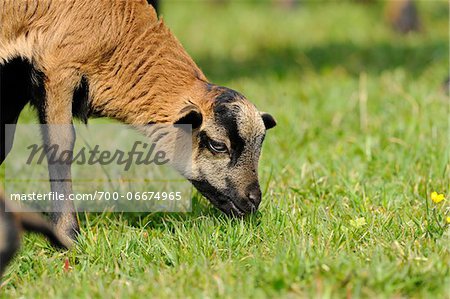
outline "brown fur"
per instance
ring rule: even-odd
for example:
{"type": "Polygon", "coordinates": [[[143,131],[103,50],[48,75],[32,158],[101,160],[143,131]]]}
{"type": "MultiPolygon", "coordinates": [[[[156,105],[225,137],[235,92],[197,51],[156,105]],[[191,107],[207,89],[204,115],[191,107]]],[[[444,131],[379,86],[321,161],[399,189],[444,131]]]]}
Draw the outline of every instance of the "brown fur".
{"type": "MultiPolygon", "coordinates": [[[[111,117],[131,125],[145,125],[151,123],[178,123],[188,116],[202,125],[194,131],[193,175],[185,176],[219,208],[228,213],[234,209],[233,198],[237,206],[242,205],[239,215],[256,210],[261,198],[257,174],[257,167],[262,141],[266,130],[274,126],[275,122],[269,114],[260,114],[256,107],[236,92],[208,83],[204,75],[163,22],[157,18],[155,11],[143,0],[73,0],[69,1],[45,0],[0,0],[0,66],[17,57],[21,57],[31,62],[34,69],[42,75],[45,94],[40,110],[40,121],[46,124],[71,124],[74,113],[72,106],[74,92],[87,79],[89,88],[88,101],[88,115],[111,117]],[[230,155],[210,153],[206,146],[199,147],[199,132],[208,132],[209,138],[215,138],[227,145],[231,154],[231,146],[240,147],[226,138],[231,128],[224,128],[235,121],[237,128],[233,135],[246,146],[239,161],[230,163],[230,155]],[[232,103],[227,104],[233,115],[226,125],[217,123],[215,109],[219,97],[231,97],[232,103]]],[[[78,228],[72,202],[57,203],[53,220],[58,231],[73,238],[78,228]]],[[[70,166],[49,165],[52,191],[65,194],[72,194],[70,166]]],[[[42,130],[46,144],[59,144],[59,151],[72,151],[76,133],[69,127],[63,132],[50,128],[42,130]]]]}
{"type": "Polygon", "coordinates": [[[1,4],[0,19],[2,26],[0,33],[0,63],[16,56],[22,56],[33,62],[34,66],[45,74],[47,95],[49,104],[47,123],[69,123],[72,117],[69,103],[72,99],[73,90],[79,84],[82,75],[88,76],[90,85],[90,104],[94,113],[103,116],[109,116],[130,124],[146,124],[150,122],[173,122],[180,116],[176,114],[190,101],[207,110],[207,102],[202,101],[203,90],[201,82],[207,80],[203,74],[163,22],[158,20],[154,10],[144,1],[79,0],[65,1],[25,1],[3,0],[1,4]]]}

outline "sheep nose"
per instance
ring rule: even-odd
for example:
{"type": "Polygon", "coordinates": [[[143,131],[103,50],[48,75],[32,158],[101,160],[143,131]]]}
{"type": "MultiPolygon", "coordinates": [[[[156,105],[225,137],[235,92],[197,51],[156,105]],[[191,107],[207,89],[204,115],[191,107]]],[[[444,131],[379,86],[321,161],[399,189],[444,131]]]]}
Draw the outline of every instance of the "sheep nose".
{"type": "Polygon", "coordinates": [[[253,183],[247,187],[247,191],[246,194],[247,198],[250,202],[252,206],[253,211],[256,211],[258,208],[261,201],[262,193],[261,195],[260,187],[258,183],[253,183]]]}

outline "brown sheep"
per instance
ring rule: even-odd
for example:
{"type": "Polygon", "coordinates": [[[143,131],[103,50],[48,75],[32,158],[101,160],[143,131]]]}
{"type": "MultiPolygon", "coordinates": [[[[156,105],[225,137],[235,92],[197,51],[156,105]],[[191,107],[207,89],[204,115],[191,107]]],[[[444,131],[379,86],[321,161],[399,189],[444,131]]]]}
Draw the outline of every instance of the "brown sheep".
{"type": "MultiPolygon", "coordinates": [[[[260,112],[244,96],[233,90],[210,83],[174,36],[145,0],[78,0],[66,1],[44,0],[0,0],[0,42],[2,134],[0,153],[0,163],[4,160],[12,145],[14,132],[5,136],[5,124],[15,124],[22,109],[29,101],[36,107],[41,124],[71,124],[74,116],[86,121],[89,116],[110,117],[131,125],[145,125],[155,123],[173,124],[184,123],[192,125],[193,135],[192,173],[185,177],[217,207],[227,214],[241,216],[256,210],[262,200],[257,171],[259,156],[266,130],[275,126],[275,119],[269,114],[260,112]]],[[[78,230],[74,206],[70,201],[57,202],[52,219],[60,233],[74,239],[78,230]]],[[[49,166],[49,171],[52,191],[67,195],[72,193],[70,166],[57,163],[49,166]]],[[[44,140],[48,144],[59,144],[60,152],[73,150],[75,135],[73,128],[58,134],[50,128],[42,131],[44,140]]]]}
{"type": "Polygon", "coordinates": [[[419,31],[421,26],[420,27],[420,23],[417,9],[414,1],[410,0],[397,0],[393,1],[389,1],[386,5],[385,12],[386,19],[395,31],[405,34],[410,32],[419,31]]]}

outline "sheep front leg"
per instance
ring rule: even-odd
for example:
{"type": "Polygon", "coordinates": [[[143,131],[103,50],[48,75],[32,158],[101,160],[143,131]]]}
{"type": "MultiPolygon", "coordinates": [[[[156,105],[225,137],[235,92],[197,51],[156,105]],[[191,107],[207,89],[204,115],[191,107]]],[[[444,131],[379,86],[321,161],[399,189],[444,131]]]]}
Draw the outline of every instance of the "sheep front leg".
{"type": "Polygon", "coordinates": [[[73,92],[76,85],[76,80],[71,80],[70,76],[64,73],[48,77],[45,83],[45,94],[42,100],[45,104],[41,105],[40,118],[43,125],[41,129],[44,143],[46,149],[51,190],[56,193],[64,195],[65,200],[61,201],[53,201],[52,208],[51,219],[55,226],[57,232],[62,236],[70,243],[75,239],[79,231],[79,227],[73,202],[68,199],[72,191],[71,163],[75,141],[75,132],[72,122],[72,104],[73,92]]]}

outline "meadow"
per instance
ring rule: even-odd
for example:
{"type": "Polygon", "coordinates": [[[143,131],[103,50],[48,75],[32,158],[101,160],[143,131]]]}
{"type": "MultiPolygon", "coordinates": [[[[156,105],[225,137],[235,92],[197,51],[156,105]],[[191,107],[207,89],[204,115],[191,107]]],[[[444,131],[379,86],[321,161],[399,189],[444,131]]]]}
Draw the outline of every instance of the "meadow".
{"type": "MultiPolygon", "coordinates": [[[[446,1],[418,1],[423,25],[422,32],[404,36],[394,33],[383,21],[381,3],[365,5],[342,1],[307,2],[292,10],[285,10],[264,2],[234,1],[229,5],[215,5],[205,1],[166,1],[163,5],[163,18],[211,81],[241,91],[262,110],[270,112],[279,124],[267,134],[260,163],[260,176],[263,192],[263,201],[258,213],[244,219],[229,219],[214,208],[196,192],[193,196],[193,211],[189,213],[126,213],[80,214],[82,234],[75,248],[68,252],[56,251],[43,238],[25,234],[23,247],[5,275],[0,298],[215,298],[298,298],[390,298],[450,298],[450,224],[446,222],[450,214],[450,100],[442,86],[449,69],[449,10],[446,1]],[[429,198],[433,191],[446,195],[446,200],[436,204],[429,198]]],[[[36,122],[34,112],[28,108],[21,118],[21,123],[36,122]]]]}

